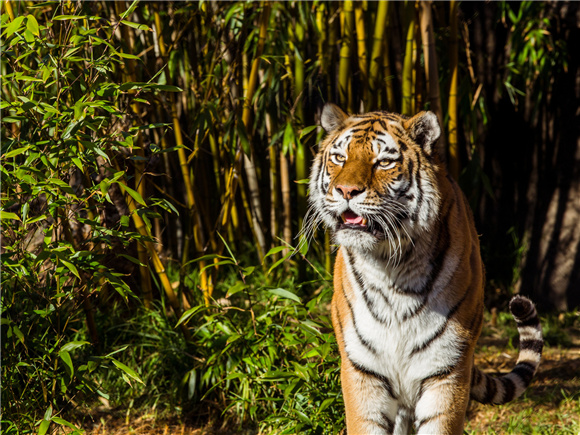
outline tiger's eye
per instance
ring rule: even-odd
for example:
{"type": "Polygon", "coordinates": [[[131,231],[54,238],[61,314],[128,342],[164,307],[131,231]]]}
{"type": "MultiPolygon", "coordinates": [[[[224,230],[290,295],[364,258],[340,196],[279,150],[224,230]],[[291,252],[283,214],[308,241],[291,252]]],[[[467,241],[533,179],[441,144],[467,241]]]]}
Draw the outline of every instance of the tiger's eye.
{"type": "Polygon", "coordinates": [[[396,164],[396,163],[397,162],[386,159],[385,159],[378,161],[378,166],[382,169],[389,169],[393,168],[396,164]]]}
{"type": "Polygon", "coordinates": [[[344,163],[346,161],[346,157],[344,155],[338,154],[333,154],[333,158],[336,163],[344,163]]]}

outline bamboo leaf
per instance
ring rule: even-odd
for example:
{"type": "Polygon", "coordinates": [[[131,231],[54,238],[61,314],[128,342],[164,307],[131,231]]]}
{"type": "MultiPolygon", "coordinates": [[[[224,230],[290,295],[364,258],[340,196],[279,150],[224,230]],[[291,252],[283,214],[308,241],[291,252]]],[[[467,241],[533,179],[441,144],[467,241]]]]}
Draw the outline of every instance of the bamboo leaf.
{"type": "Polygon", "coordinates": [[[152,29],[151,28],[144,24],[137,23],[124,20],[121,20],[121,23],[135,29],[148,31],[152,31],[152,29]]]}
{"type": "Polygon", "coordinates": [[[111,358],[112,361],[115,366],[121,370],[127,375],[138,382],[141,383],[145,385],[144,383],[136,372],[132,369],[124,364],[113,358],[111,358]]]}
{"type": "Polygon", "coordinates": [[[14,220],[21,221],[20,217],[16,214],[12,212],[1,211],[0,209],[0,220],[14,220]]]}
{"type": "Polygon", "coordinates": [[[144,206],[146,206],[147,205],[140,194],[136,191],[129,187],[124,183],[120,181],[117,181],[118,184],[121,185],[124,190],[138,203],[144,206]]]}
{"type": "Polygon", "coordinates": [[[300,298],[295,294],[287,290],[280,288],[276,288],[278,289],[271,289],[267,291],[270,293],[279,296],[283,298],[292,300],[296,302],[301,303],[302,302],[300,298]]]}
{"type": "Polygon", "coordinates": [[[65,364],[67,368],[69,373],[70,379],[72,379],[74,375],[74,368],[70,354],[66,351],[61,349],[59,353],[59,355],[62,360],[65,364]]]}

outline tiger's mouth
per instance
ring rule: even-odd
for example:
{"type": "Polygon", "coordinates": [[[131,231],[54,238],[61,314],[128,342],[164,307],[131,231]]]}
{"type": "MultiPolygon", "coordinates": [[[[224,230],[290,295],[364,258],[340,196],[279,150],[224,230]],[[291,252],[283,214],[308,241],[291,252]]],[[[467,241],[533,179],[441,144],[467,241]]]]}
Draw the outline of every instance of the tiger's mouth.
{"type": "Polygon", "coordinates": [[[337,231],[342,230],[357,230],[366,232],[378,238],[382,239],[386,238],[385,237],[384,233],[376,229],[371,228],[369,224],[369,220],[366,218],[358,215],[350,210],[346,210],[340,217],[337,227],[337,231]]]}

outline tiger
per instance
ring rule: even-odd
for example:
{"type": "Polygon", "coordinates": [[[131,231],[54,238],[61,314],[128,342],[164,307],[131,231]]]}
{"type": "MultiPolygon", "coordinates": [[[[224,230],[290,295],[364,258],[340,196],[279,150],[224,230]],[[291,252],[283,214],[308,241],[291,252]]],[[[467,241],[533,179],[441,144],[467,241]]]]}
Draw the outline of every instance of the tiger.
{"type": "Polygon", "coordinates": [[[518,295],[511,299],[509,307],[517,325],[519,336],[519,354],[514,369],[506,375],[491,376],[474,366],[474,349],[482,328],[484,309],[484,286],[485,272],[473,216],[466,197],[446,169],[435,147],[442,131],[434,112],[423,111],[411,117],[384,111],[350,115],[334,104],[328,102],[322,109],[320,123],[326,134],[312,162],[309,185],[309,206],[303,230],[309,238],[321,223],[329,230],[337,247],[334,269],[331,316],[341,361],[340,376],[344,402],[347,434],[462,434],[469,400],[473,399],[482,403],[503,404],[520,396],[528,386],[540,363],[543,341],[540,322],[534,305],[528,298],[518,295]]]}

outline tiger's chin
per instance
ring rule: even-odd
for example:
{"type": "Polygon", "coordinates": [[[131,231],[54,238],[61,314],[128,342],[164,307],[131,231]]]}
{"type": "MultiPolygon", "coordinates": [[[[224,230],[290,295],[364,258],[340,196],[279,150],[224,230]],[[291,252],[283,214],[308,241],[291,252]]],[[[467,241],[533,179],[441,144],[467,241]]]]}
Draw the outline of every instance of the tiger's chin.
{"type": "Polygon", "coordinates": [[[391,244],[389,240],[387,240],[384,233],[375,229],[371,229],[364,225],[355,225],[342,222],[336,225],[334,233],[334,240],[336,244],[343,246],[346,248],[366,252],[379,251],[383,251],[391,244]]]}

